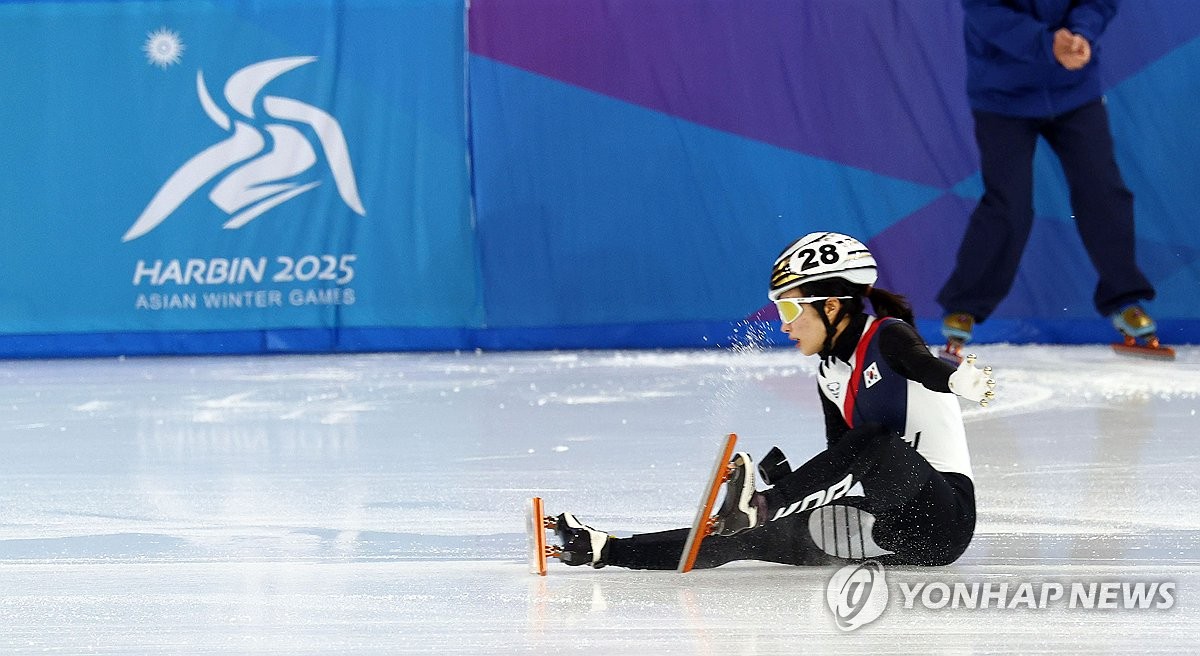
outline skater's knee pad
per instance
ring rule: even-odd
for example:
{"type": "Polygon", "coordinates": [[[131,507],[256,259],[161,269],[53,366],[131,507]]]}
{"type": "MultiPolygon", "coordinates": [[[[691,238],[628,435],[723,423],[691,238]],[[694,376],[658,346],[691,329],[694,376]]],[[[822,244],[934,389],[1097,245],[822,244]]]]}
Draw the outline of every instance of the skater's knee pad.
{"type": "Polygon", "coordinates": [[[881,547],[875,542],[872,533],[876,518],[872,514],[849,505],[835,504],[816,508],[810,515],[808,521],[810,535],[815,545],[827,554],[844,559],[860,559],[873,558],[894,553],[881,547]]]}

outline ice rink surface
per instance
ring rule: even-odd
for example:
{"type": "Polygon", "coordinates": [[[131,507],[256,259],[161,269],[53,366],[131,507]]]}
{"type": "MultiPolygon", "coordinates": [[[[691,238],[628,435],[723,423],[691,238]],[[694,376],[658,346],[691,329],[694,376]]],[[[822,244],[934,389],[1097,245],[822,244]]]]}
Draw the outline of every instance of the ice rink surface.
{"type": "Polygon", "coordinates": [[[570,511],[594,526],[621,535],[688,525],[721,436],[736,431],[742,448],[759,455],[776,443],[800,462],[825,443],[814,377],[816,361],[788,348],[661,352],[475,353],[23,361],[0,361],[0,653],[152,654],[636,653],[745,654],[1198,653],[1200,643],[1200,347],[1183,348],[1173,364],[1115,356],[1105,347],[1025,347],[982,345],[979,360],[995,367],[999,397],[990,409],[964,406],[977,487],[979,519],[975,540],[961,560],[945,568],[887,570],[891,599],[880,618],[854,631],[838,630],[824,597],[833,569],[742,563],[686,574],[551,566],[547,578],[529,575],[524,560],[523,502],[538,493],[551,513],[570,511]],[[1175,598],[1168,609],[1029,608],[905,608],[899,585],[932,584],[1172,582],[1175,598]]]}

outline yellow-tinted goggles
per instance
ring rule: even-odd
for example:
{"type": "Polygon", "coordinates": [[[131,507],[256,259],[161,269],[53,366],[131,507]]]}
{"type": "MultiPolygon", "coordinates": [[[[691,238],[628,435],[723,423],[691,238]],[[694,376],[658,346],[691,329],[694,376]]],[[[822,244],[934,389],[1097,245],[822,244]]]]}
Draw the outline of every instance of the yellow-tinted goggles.
{"type": "Polygon", "coordinates": [[[806,305],[813,302],[826,300],[831,298],[842,299],[851,299],[851,296],[839,296],[835,297],[825,296],[819,297],[781,298],[774,301],[776,307],[780,318],[783,323],[791,323],[800,317],[806,305]]]}

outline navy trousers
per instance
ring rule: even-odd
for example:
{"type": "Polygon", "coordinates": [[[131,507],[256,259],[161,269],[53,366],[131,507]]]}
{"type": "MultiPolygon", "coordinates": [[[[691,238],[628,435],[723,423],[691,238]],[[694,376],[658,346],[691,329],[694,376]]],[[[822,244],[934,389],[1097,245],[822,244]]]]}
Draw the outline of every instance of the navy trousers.
{"type": "Polygon", "coordinates": [[[1045,139],[1060,160],[1068,185],[1077,229],[1099,279],[1092,299],[1097,311],[1106,317],[1128,304],[1153,298],[1156,292],[1136,264],[1132,193],[1126,188],[1116,164],[1107,114],[1101,98],[1062,115],[1038,118],[1013,117],[974,111],[975,134],[981,157],[981,169],[985,192],[972,215],[957,254],[956,267],[936,299],[946,313],[967,312],[982,323],[1011,290],[1033,222],[1033,159],[1039,136],[1045,139]]]}

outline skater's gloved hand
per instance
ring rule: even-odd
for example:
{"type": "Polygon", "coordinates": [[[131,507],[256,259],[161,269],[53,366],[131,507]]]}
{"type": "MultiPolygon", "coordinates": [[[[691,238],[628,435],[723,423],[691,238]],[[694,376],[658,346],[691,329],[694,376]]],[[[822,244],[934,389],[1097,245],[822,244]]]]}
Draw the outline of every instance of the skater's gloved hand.
{"type": "Polygon", "coordinates": [[[950,390],[955,394],[966,399],[977,402],[982,406],[986,407],[995,396],[994,389],[996,384],[992,376],[992,367],[985,367],[981,370],[975,367],[976,355],[970,354],[963,362],[955,372],[950,375],[948,382],[950,390]]]}

